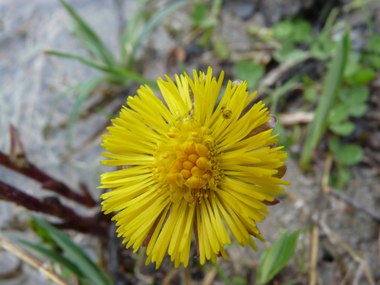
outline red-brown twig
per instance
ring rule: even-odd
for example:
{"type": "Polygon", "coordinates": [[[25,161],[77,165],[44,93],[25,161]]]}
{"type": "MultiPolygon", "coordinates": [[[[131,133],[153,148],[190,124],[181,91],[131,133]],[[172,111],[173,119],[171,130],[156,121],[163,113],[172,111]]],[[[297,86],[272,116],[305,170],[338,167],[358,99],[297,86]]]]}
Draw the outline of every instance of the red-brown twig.
{"type": "Polygon", "coordinates": [[[0,151],[0,165],[26,176],[42,184],[43,188],[54,192],[66,198],[86,206],[91,207],[95,206],[96,204],[84,185],[80,185],[84,194],[80,195],[63,183],[56,180],[48,175],[33,164],[29,162],[26,155],[20,138],[18,133],[14,127],[10,124],[9,128],[10,134],[10,153],[8,156],[0,151]]]}
{"type": "Polygon", "coordinates": [[[39,169],[34,165],[30,163],[26,165],[21,167],[12,162],[9,156],[1,152],[0,153],[0,165],[26,176],[41,183],[43,188],[54,192],[66,198],[89,207],[95,206],[95,202],[90,195],[81,195],[76,193],[67,186],[61,182],[60,182],[49,176],[39,169]]]}
{"type": "Polygon", "coordinates": [[[65,221],[61,224],[56,224],[54,225],[60,228],[73,229],[81,232],[103,237],[107,237],[107,231],[105,227],[100,224],[93,218],[80,216],[73,211],[72,209],[61,204],[58,199],[50,198],[44,200],[40,200],[25,193],[12,186],[0,181],[0,199],[3,200],[15,203],[24,207],[29,210],[43,213],[58,217],[65,221]]]}

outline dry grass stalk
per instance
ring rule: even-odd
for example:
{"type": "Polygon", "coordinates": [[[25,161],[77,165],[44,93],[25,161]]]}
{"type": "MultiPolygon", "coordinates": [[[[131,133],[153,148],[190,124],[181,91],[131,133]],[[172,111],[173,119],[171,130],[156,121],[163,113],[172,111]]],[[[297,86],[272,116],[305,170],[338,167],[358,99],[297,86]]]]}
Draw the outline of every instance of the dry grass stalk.
{"type": "Polygon", "coordinates": [[[331,242],[338,245],[342,248],[357,262],[363,266],[365,275],[369,284],[371,285],[375,285],[375,283],[369,268],[365,260],[357,253],[346,243],[339,238],[335,233],[333,233],[331,229],[327,226],[326,221],[326,213],[327,212],[323,213],[321,218],[319,222],[319,224],[321,228],[325,233],[330,241],[331,242]]]}
{"type": "Polygon", "coordinates": [[[315,224],[312,229],[311,240],[311,251],[310,260],[309,279],[309,285],[315,285],[317,280],[317,262],[318,258],[319,238],[319,229],[317,225],[315,224]]]}
{"type": "Polygon", "coordinates": [[[53,272],[43,267],[36,261],[31,257],[24,252],[8,241],[3,237],[0,236],[0,246],[11,253],[30,265],[38,270],[44,277],[53,281],[57,284],[62,285],[69,285],[53,272]]]}

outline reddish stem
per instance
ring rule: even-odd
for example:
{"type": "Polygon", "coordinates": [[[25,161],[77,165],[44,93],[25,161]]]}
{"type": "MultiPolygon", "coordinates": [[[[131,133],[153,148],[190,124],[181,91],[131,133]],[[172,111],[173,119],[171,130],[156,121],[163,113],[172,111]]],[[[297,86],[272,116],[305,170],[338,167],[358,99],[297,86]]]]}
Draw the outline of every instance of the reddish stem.
{"type": "Polygon", "coordinates": [[[0,200],[3,200],[15,203],[24,207],[29,210],[43,213],[58,217],[65,221],[61,224],[55,225],[60,228],[74,229],[83,233],[87,233],[101,237],[107,237],[107,231],[105,227],[101,225],[93,218],[80,216],[73,211],[72,209],[61,204],[57,198],[53,197],[47,198],[42,201],[21,191],[16,188],[1,181],[0,182],[0,200]]]}
{"type": "Polygon", "coordinates": [[[96,203],[95,202],[88,192],[82,195],[76,193],[66,185],[60,182],[49,176],[42,171],[34,165],[28,162],[26,166],[20,167],[13,163],[9,156],[1,152],[0,153],[0,165],[26,176],[41,183],[43,188],[54,192],[66,198],[89,207],[93,207],[96,203]]]}

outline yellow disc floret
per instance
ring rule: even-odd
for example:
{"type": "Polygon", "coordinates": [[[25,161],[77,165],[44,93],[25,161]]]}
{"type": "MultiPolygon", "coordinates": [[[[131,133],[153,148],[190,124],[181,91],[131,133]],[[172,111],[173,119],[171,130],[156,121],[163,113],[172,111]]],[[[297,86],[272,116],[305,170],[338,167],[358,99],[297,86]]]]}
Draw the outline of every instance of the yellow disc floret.
{"type": "Polygon", "coordinates": [[[216,187],[221,175],[218,165],[217,158],[218,153],[215,148],[213,140],[210,134],[210,130],[194,120],[190,117],[185,119],[180,119],[176,123],[157,145],[152,166],[152,171],[156,180],[159,182],[158,190],[163,191],[169,190],[171,195],[172,201],[176,202],[183,198],[192,203],[197,199],[200,201],[203,196],[207,197],[216,187]],[[167,185],[170,187],[161,187],[167,185]]]}

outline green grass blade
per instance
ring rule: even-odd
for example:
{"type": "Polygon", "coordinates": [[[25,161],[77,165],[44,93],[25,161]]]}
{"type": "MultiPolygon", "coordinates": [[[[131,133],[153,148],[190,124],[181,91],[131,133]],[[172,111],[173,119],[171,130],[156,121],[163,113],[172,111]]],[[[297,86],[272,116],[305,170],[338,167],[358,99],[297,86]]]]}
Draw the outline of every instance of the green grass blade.
{"type": "Polygon", "coordinates": [[[75,27],[74,34],[77,38],[81,44],[88,52],[92,57],[102,62],[105,62],[103,58],[103,54],[102,53],[99,49],[92,41],[88,39],[88,36],[84,30],[79,27],[78,25],[75,27]]]}
{"type": "MultiPolygon", "coordinates": [[[[154,82],[134,72],[121,69],[117,69],[104,66],[93,61],[79,56],[62,52],[56,51],[45,51],[45,53],[65,58],[78,60],[79,61],[89,66],[96,68],[100,70],[117,76],[121,76],[125,78],[128,78],[140,83],[149,85],[152,88],[154,88],[158,90],[158,85],[154,82]]],[[[119,80],[115,77],[115,81],[119,80]]]]}
{"type": "Polygon", "coordinates": [[[327,35],[330,31],[333,26],[334,23],[339,13],[339,9],[335,7],[334,7],[329,14],[326,21],[324,26],[320,34],[324,34],[327,35]]]}
{"type": "Polygon", "coordinates": [[[220,267],[216,262],[214,265],[218,273],[223,280],[226,285],[232,285],[232,284],[228,278],[220,267]]]}
{"type": "Polygon", "coordinates": [[[83,57],[67,53],[56,51],[48,50],[44,53],[57,56],[65,58],[77,60],[78,61],[89,66],[96,68],[103,71],[107,72],[110,68],[104,66],[91,60],[84,58],[83,57]]]}
{"type": "Polygon", "coordinates": [[[271,103],[270,110],[271,114],[275,114],[277,109],[278,100],[292,89],[297,83],[299,79],[297,75],[289,80],[284,84],[280,87],[275,89],[271,94],[270,96],[263,100],[263,101],[266,105],[270,103],[271,103]]]}
{"type": "Polygon", "coordinates": [[[142,41],[161,21],[169,14],[179,8],[190,2],[186,0],[187,1],[172,2],[174,3],[170,5],[161,11],[155,14],[150,20],[141,32],[137,38],[137,39],[134,45],[133,51],[134,55],[136,51],[139,47],[142,41]]]}
{"type": "Polygon", "coordinates": [[[58,263],[63,266],[69,270],[80,279],[86,278],[85,277],[81,271],[80,271],[76,265],[56,251],[49,249],[43,246],[31,243],[22,239],[21,239],[14,237],[10,237],[14,240],[35,251],[58,263]]]}
{"type": "Polygon", "coordinates": [[[42,227],[48,231],[51,235],[52,239],[58,244],[67,255],[71,261],[75,263],[80,271],[92,282],[97,285],[112,285],[113,283],[100,267],[96,264],[85,254],[81,248],[74,243],[65,235],[59,230],[54,227],[43,220],[31,214],[31,218],[42,227]]]}
{"type": "Polygon", "coordinates": [[[344,71],[350,48],[350,42],[349,31],[347,31],[342,37],[338,45],[330,67],[326,75],[322,94],[315,111],[314,119],[309,126],[301,157],[300,163],[302,169],[306,169],[310,162],[314,150],[318,144],[326,128],[328,115],[337,97],[341,87],[344,71]]]}
{"type": "Polygon", "coordinates": [[[132,66],[131,58],[134,52],[133,50],[135,45],[136,40],[139,32],[146,20],[146,15],[144,12],[144,7],[148,0],[142,0],[138,2],[138,8],[134,11],[133,15],[128,23],[120,40],[121,44],[121,56],[124,68],[127,68],[132,66]]]}
{"type": "Polygon", "coordinates": [[[134,72],[121,69],[109,69],[106,71],[114,74],[123,76],[127,78],[133,79],[135,81],[140,83],[149,85],[149,87],[159,90],[159,88],[156,82],[154,82],[134,72]]]}
{"type": "Polygon", "coordinates": [[[100,83],[108,81],[108,77],[98,77],[94,78],[89,80],[89,81],[82,83],[79,89],[79,93],[77,97],[73,108],[71,114],[68,127],[68,139],[67,144],[69,148],[71,145],[74,127],[78,119],[79,115],[80,109],[83,103],[88,96],[100,83]]]}
{"type": "Polygon", "coordinates": [[[80,85],[81,84],[77,84],[77,85],[67,88],[66,90],[60,93],[54,101],[51,108],[50,109],[43,132],[44,139],[48,139],[50,135],[51,130],[51,126],[50,124],[54,113],[60,101],[62,100],[68,95],[75,91],[80,85]]]}
{"type": "Polygon", "coordinates": [[[102,59],[106,65],[115,67],[116,66],[116,62],[111,52],[107,49],[103,43],[97,35],[83,19],[76,13],[72,7],[67,4],[64,0],[59,0],[64,7],[74,20],[78,27],[78,28],[82,30],[82,35],[86,35],[86,39],[91,42],[102,56],[102,59]]]}
{"type": "Polygon", "coordinates": [[[284,232],[270,249],[264,252],[260,260],[260,265],[256,284],[265,284],[269,282],[271,278],[275,276],[280,270],[284,268],[294,253],[299,232],[299,230],[295,230],[295,231],[288,235],[288,230],[284,231],[284,232]]]}

